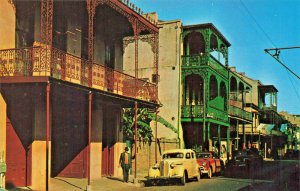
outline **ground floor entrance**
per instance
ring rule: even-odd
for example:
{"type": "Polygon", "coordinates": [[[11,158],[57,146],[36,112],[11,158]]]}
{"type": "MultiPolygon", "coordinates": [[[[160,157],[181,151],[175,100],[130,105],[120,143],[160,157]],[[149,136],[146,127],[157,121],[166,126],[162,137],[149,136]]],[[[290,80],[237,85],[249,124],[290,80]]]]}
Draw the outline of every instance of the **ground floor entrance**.
{"type": "Polygon", "coordinates": [[[108,95],[67,83],[52,79],[46,79],[39,82],[15,83],[3,83],[0,87],[0,91],[7,105],[7,121],[6,130],[7,134],[6,151],[7,161],[8,167],[6,177],[6,184],[12,187],[28,186],[32,185],[35,190],[42,190],[46,184],[47,180],[46,172],[48,171],[51,177],[88,178],[93,179],[101,178],[101,176],[119,176],[118,162],[119,156],[124,146],[121,126],[121,114],[122,108],[129,108],[134,106],[135,101],[116,96],[108,95]],[[49,136],[47,139],[47,132],[49,136]]]}

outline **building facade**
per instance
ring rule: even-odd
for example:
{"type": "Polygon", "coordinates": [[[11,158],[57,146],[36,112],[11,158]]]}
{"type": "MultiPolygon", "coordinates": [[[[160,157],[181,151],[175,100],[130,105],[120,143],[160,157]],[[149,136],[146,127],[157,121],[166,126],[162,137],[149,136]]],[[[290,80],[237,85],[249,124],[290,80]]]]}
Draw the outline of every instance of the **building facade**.
{"type": "Polygon", "coordinates": [[[1,8],[7,8],[0,13],[1,19],[1,43],[0,58],[0,91],[7,104],[7,124],[6,161],[8,165],[5,183],[17,186],[27,186],[31,185],[33,189],[44,190],[48,187],[49,177],[61,176],[66,177],[88,178],[88,181],[109,175],[116,176],[121,175],[122,171],[118,164],[119,156],[124,146],[121,125],[122,108],[150,108],[154,110],[158,107],[157,96],[158,56],[158,29],[155,22],[142,14],[141,10],[127,1],[110,0],[84,1],[11,1],[1,0],[1,8]],[[146,50],[152,65],[149,75],[154,77],[150,82],[142,79],[138,71],[141,66],[139,47],[141,43],[147,44],[146,50]],[[131,59],[126,61],[127,50],[129,46],[133,46],[135,51],[130,55],[131,59]]]}

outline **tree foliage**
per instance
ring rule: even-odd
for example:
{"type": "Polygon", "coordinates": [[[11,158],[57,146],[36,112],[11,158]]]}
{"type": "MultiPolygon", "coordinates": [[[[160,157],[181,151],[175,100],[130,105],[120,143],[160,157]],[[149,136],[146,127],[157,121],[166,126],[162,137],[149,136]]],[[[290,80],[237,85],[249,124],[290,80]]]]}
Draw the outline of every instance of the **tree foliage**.
{"type": "MultiPolygon", "coordinates": [[[[155,117],[155,113],[151,112],[146,108],[141,108],[137,110],[137,123],[138,127],[137,130],[137,134],[138,140],[142,141],[145,143],[151,144],[151,143],[153,139],[153,135],[152,130],[150,124],[151,121],[156,119],[155,117]]],[[[124,108],[123,111],[122,127],[123,131],[124,140],[128,140],[132,142],[133,144],[134,138],[134,131],[135,133],[134,120],[135,110],[132,108],[124,108]]],[[[177,129],[175,127],[160,116],[158,114],[158,118],[157,121],[173,131],[173,132],[177,133],[177,129]]]]}

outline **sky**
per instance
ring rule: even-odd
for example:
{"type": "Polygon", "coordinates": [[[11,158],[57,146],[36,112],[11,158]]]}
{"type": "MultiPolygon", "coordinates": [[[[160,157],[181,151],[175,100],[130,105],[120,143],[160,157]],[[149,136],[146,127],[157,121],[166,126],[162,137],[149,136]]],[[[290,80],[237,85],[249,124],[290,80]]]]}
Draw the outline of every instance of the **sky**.
{"type": "MultiPolygon", "coordinates": [[[[238,72],[245,72],[248,77],[259,80],[265,85],[274,85],[278,91],[278,111],[286,111],[292,114],[300,114],[300,80],[289,72],[273,58],[264,52],[264,49],[271,48],[279,48],[300,46],[300,0],[130,0],[145,13],[150,12],[157,12],[159,19],[165,21],[179,19],[186,25],[206,23],[213,23],[231,44],[229,51],[229,66],[235,66],[238,72]]],[[[300,77],[300,48],[296,49],[284,50],[280,52],[279,59],[295,73],[300,77]]]]}

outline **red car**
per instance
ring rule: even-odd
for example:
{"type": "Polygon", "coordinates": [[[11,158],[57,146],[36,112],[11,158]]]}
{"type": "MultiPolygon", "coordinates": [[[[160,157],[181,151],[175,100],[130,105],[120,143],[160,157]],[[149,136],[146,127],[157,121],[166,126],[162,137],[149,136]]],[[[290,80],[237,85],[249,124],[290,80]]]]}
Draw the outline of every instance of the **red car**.
{"type": "Polygon", "coordinates": [[[221,171],[221,163],[220,159],[219,159],[215,157],[213,152],[197,152],[196,155],[197,161],[200,167],[201,171],[201,175],[207,175],[208,178],[210,178],[213,176],[211,175],[219,174],[221,171]]]}

